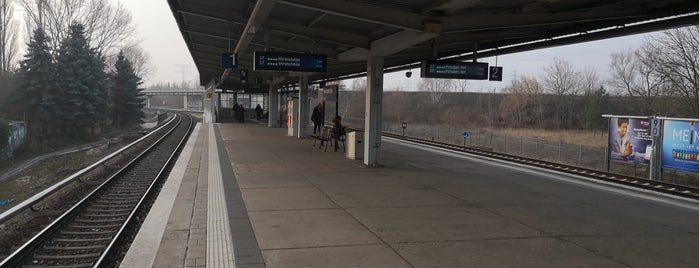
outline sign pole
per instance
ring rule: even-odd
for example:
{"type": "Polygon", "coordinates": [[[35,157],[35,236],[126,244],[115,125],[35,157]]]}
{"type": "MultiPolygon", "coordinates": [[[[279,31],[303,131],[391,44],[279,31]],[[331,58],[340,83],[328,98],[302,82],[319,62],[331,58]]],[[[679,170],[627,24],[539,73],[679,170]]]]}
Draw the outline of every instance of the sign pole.
{"type": "Polygon", "coordinates": [[[651,133],[653,141],[652,140],[653,145],[652,148],[650,173],[649,176],[651,180],[662,180],[662,168],[661,163],[662,159],[662,129],[663,121],[656,117],[652,117],[651,120],[651,133]]]}
{"type": "MultiPolygon", "coordinates": [[[[608,136],[607,142],[607,146],[605,146],[605,168],[606,172],[609,172],[610,170],[610,152],[611,148],[609,147],[609,143],[610,139],[608,136]]],[[[607,130],[608,135],[612,135],[611,130],[611,117],[608,117],[608,132],[607,130]]]]}
{"type": "Polygon", "coordinates": [[[464,131],[462,132],[463,144],[464,151],[466,146],[465,143],[466,145],[466,140],[470,135],[471,134],[467,131],[464,131]]]}
{"type": "MultiPolygon", "coordinates": [[[[338,115],[339,117],[339,85],[334,85],[335,95],[335,120],[339,120],[338,115]]],[[[338,140],[342,130],[341,129],[337,129],[335,130],[334,147],[334,151],[338,151],[338,140]]],[[[340,123],[335,125],[340,126],[340,123]]]]}

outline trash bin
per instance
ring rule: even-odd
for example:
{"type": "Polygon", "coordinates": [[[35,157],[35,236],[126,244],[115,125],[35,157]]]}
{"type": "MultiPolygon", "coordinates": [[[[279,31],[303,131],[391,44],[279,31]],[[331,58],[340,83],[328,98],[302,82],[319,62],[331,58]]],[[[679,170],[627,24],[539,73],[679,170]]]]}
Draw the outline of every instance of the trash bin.
{"type": "Polygon", "coordinates": [[[347,147],[346,154],[348,159],[352,159],[356,160],[363,159],[363,154],[364,146],[363,142],[364,136],[363,132],[354,131],[347,134],[347,147]]]}

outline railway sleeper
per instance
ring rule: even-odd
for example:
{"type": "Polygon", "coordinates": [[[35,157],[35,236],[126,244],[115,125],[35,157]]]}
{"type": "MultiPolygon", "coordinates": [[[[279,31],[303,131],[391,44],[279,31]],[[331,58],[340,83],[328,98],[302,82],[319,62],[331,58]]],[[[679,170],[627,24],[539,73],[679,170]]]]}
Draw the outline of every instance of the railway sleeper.
{"type": "Polygon", "coordinates": [[[68,228],[81,229],[99,229],[97,228],[106,229],[117,228],[121,227],[121,224],[100,225],[94,225],[96,224],[88,225],[80,225],[72,224],[67,226],[68,228]]]}
{"type": "Polygon", "coordinates": [[[116,193],[109,193],[101,196],[100,198],[109,200],[114,201],[127,201],[133,199],[138,199],[142,197],[143,193],[122,194],[116,193]]]}
{"type": "Polygon", "coordinates": [[[59,232],[63,235],[108,235],[113,234],[118,230],[112,230],[90,231],[66,231],[64,230],[59,232]]]}
{"type": "Polygon", "coordinates": [[[63,247],[59,246],[47,246],[43,248],[46,250],[55,250],[59,251],[63,250],[67,251],[72,250],[84,250],[97,249],[101,250],[106,248],[107,247],[106,243],[101,245],[95,245],[75,246],[67,246],[63,247]]]}
{"type": "Polygon", "coordinates": [[[122,202],[116,201],[98,200],[93,202],[89,205],[92,207],[131,207],[134,205],[132,204],[125,204],[122,202]]]}
{"type": "Polygon", "coordinates": [[[133,176],[134,177],[146,177],[150,176],[151,177],[156,174],[160,170],[153,169],[149,169],[151,170],[145,170],[139,171],[129,172],[129,177],[133,176]]]}
{"type": "Polygon", "coordinates": [[[82,219],[75,219],[74,222],[79,223],[119,223],[119,224],[123,223],[125,219],[98,219],[100,220],[92,219],[84,219],[80,218],[82,219]]]}
{"type": "Polygon", "coordinates": [[[142,190],[137,192],[133,191],[121,192],[113,192],[105,195],[102,197],[109,198],[139,198],[144,195],[143,194],[142,192],[146,189],[142,189],[142,190]]]}
{"type": "Polygon", "coordinates": [[[41,268],[52,267],[71,268],[84,268],[93,267],[93,264],[91,263],[86,263],[72,264],[68,266],[66,265],[62,265],[61,263],[57,263],[57,264],[49,266],[47,265],[23,265],[22,268],[41,268]]]}
{"type": "Polygon", "coordinates": [[[148,180],[143,180],[143,178],[153,178],[158,173],[154,173],[152,174],[148,174],[136,176],[123,176],[124,181],[123,179],[118,182],[114,184],[116,185],[146,185],[150,183],[150,181],[148,180]]]}
{"type": "Polygon", "coordinates": [[[100,257],[101,253],[92,253],[88,254],[67,255],[35,255],[34,257],[35,259],[52,260],[56,260],[77,259],[92,258],[96,258],[100,257]]]}
{"type": "Polygon", "coordinates": [[[76,249],[70,249],[68,250],[61,248],[53,250],[47,249],[39,250],[33,253],[34,256],[73,256],[77,255],[96,254],[101,254],[107,246],[106,244],[101,248],[76,249]]]}
{"type": "Polygon", "coordinates": [[[105,218],[114,217],[112,218],[125,217],[127,216],[131,213],[112,213],[108,211],[104,211],[103,210],[104,214],[92,213],[85,213],[80,215],[83,217],[103,218],[105,218]]]}
{"type": "Polygon", "coordinates": [[[100,237],[96,238],[57,238],[51,239],[55,242],[70,243],[76,243],[87,242],[92,243],[105,242],[109,242],[114,238],[112,237],[100,237]]]}
{"type": "Polygon", "coordinates": [[[88,212],[129,212],[133,210],[131,209],[129,208],[131,207],[114,208],[116,207],[103,207],[99,208],[95,207],[90,207],[85,210],[88,212]]]}
{"type": "Polygon", "coordinates": [[[140,199],[143,195],[142,195],[138,197],[102,197],[102,199],[107,199],[107,201],[114,202],[116,202],[124,204],[129,204],[132,206],[136,205],[140,199]]]}
{"type": "Polygon", "coordinates": [[[149,186],[151,184],[144,184],[142,185],[118,185],[113,187],[113,190],[119,192],[126,192],[141,191],[149,186]]]}

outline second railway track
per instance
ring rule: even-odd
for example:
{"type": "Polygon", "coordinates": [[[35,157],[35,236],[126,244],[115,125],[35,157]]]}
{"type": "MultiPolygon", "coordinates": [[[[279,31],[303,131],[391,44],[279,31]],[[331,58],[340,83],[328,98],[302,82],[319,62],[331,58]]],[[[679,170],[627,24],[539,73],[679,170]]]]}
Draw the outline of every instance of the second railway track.
{"type": "Polygon", "coordinates": [[[543,168],[543,169],[581,176],[588,178],[631,187],[672,195],[695,200],[699,200],[699,189],[695,187],[629,176],[563,164],[531,158],[502,153],[471,147],[467,147],[446,143],[395,134],[384,132],[381,134],[385,137],[432,146],[456,152],[465,152],[471,154],[523,165],[543,168]]]}

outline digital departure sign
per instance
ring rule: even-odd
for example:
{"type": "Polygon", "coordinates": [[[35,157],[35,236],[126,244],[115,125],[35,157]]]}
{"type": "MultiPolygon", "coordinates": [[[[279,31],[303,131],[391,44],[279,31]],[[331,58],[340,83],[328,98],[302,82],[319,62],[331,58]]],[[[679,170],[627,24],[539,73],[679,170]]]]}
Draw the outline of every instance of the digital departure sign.
{"type": "Polygon", "coordinates": [[[421,78],[440,78],[463,79],[472,79],[483,80],[488,79],[488,63],[451,61],[422,61],[421,72],[421,78]]]}
{"type": "Polygon", "coordinates": [[[254,70],[286,71],[299,72],[307,72],[322,73],[326,72],[327,60],[326,55],[314,54],[287,53],[255,51],[254,62],[254,70]]]}

